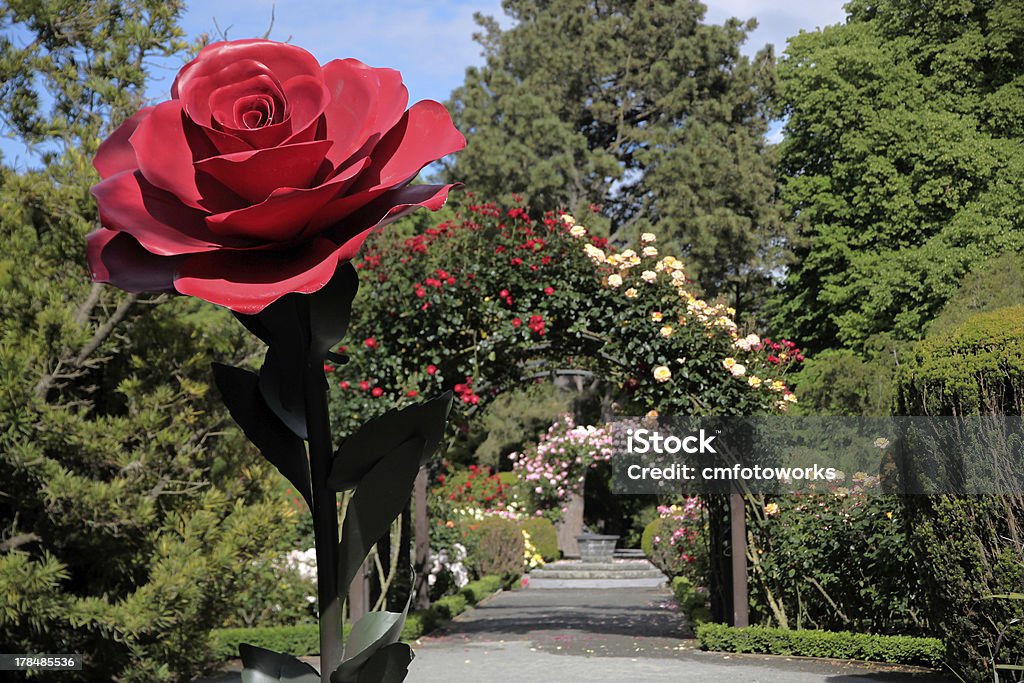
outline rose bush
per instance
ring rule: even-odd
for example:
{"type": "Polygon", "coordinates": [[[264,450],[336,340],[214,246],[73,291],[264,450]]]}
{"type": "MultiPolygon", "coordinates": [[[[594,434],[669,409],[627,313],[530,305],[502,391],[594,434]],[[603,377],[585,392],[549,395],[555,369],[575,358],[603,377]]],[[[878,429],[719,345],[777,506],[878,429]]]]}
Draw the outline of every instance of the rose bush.
{"type": "Polygon", "coordinates": [[[354,59],[336,60],[321,66],[310,53],[291,45],[258,39],[211,43],[177,74],[169,100],[143,109],[126,121],[101,146],[93,163],[103,180],[93,187],[103,227],[90,235],[88,254],[93,279],[131,291],[166,291],[195,296],[245,314],[255,314],[286,293],[318,291],[330,280],[340,263],[352,259],[371,230],[394,220],[416,207],[440,208],[452,185],[407,185],[424,166],[466,145],[441,103],[424,100],[406,110],[408,94],[398,71],[370,67],[354,59]]]}

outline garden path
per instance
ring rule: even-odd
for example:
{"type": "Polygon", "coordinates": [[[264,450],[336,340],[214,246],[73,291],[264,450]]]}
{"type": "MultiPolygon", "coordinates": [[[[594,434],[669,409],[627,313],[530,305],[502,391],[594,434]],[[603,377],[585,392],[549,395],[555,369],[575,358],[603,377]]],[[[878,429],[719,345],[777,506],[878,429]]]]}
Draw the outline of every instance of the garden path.
{"type": "Polygon", "coordinates": [[[406,683],[523,683],[536,681],[606,683],[662,681],[703,683],[780,682],[805,683],[952,683],[952,677],[899,667],[826,660],[701,652],[687,627],[681,622],[669,592],[664,589],[634,588],[612,590],[564,589],[528,590],[500,593],[454,619],[447,627],[421,639],[415,646],[416,655],[406,683]]]}
{"type": "MultiPolygon", "coordinates": [[[[676,611],[672,597],[666,589],[628,588],[624,589],[534,589],[499,593],[467,611],[443,628],[413,644],[416,653],[406,683],[532,683],[536,681],[596,683],[649,682],[712,683],[954,683],[954,677],[902,667],[829,660],[702,652],[676,611]]],[[[236,683],[241,680],[237,673],[228,673],[204,683],[236,683]]],[[[316,657],[306,660],[317,666],[316,657]]]]}

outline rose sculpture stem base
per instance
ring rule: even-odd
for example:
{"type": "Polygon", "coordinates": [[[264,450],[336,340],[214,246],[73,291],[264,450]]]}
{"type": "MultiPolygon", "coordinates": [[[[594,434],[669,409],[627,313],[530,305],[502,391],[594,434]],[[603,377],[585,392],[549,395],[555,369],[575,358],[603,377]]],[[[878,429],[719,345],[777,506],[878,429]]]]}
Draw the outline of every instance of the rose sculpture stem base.
{"type": "Polygon", "coordinates": [[[338,514],[336,493],[328,488],[327,481],[332,458],[331,434],[327,401],[327,386],[321,364],[319,368],[310,363],[304,379],[305,399],[313,505],[312,509],[317,566],[317,584],[319,609],[321,670],[323,683],[329,683],[331,672],[340,664],[342,656],[342,604],[337,583],[338,514]]]}

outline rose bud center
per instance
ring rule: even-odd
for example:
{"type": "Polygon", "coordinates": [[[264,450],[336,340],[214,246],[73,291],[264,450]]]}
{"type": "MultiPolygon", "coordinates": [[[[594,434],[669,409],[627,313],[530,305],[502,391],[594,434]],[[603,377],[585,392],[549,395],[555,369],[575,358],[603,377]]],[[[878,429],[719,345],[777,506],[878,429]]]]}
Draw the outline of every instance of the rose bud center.
{"type": "Polygon", "coordinates": [[[275,114],[278,109],[277,104],[272,97],[265,94],[256,94],[240,98],[234,103],[234,115],[235,127],[247,129],[255,129],[272,125],[275,121],[275,114]]]}

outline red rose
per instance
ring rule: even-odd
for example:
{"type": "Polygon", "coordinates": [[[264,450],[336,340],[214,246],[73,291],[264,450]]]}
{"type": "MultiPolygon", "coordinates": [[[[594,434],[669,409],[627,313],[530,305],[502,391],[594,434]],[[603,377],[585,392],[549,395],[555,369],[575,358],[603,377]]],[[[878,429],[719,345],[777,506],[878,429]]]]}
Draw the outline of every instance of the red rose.
{"type": "Polygon", "coordinates": [[[549,286],[543,290],[545,295],[549,295],[547,296],[553,295],[555,291],[553,287],[549,286]]]}
{"type": "Polygon", "coordinates": [[[437,366],[433,364],[429,364],[426,369],[427,374],[432,376],[436,374],[437,370],[437,366]]]}
{"type": "Polygon", "coordinates": [[[375,349],[378,348],[378,342],[374,337],[370,337],[364,340],[365,346],[371,349],[375,349]]]}
{"type": "Polygon", "coordinates": [[[370,388],[370,384],[368,381],[364,380],[359,383],[359,388],[364,391],[368,390],[370,388]]]}
{"type": "Polygon", "coordinates": [[[374,387],[371,392],[372,397],[380,397],[383,393],[383,389],[380,387],[374,387]]]}
{"type": "Polygon", "coordinates": [[[465,141],[440,103],[421,100],[406,111],[408,95],[397,70],[371,68],[353,59],[332,61],[322,66],[302,48],[266,40],[257,39],[212,43],[177,74],[169,101],[141,109],[101,144],[93,163],[103,180],[93,188],[103,227],[89,236],[88,256],[93,278],[130,291],[168,291],[197,297],[252,315],[289,292],[314,293],[329,281],[340,263],[352,259],[370,231],[422,206],[435,210],[443,204],[451,186],[406,186],[425,165],[464,147],[465,141]]]}

